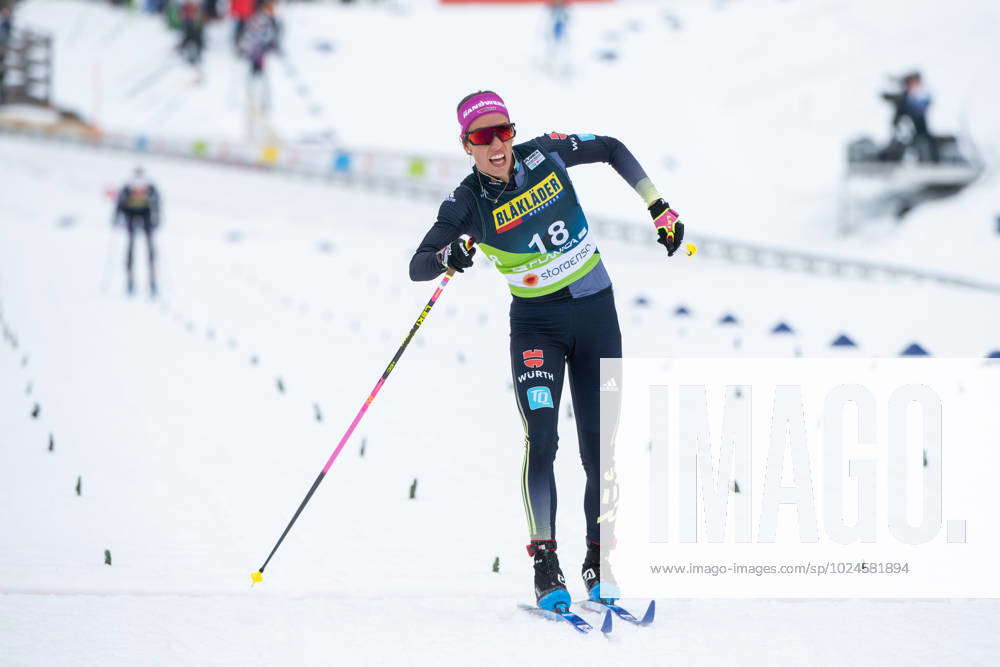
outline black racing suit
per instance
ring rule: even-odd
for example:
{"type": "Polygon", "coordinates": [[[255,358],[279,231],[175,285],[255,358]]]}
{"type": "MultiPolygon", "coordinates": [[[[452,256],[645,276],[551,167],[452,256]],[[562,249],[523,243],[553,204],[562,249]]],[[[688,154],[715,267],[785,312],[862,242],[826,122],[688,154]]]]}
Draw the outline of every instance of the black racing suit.
{"type": "MultiPolygon", "coordinates": [[[[596,265],[584,275],[558,291],[531,298],[514,295],[510,310],[510,358],[516,402],[525,428],[525,457],[522,472],[522,489],[531,540],[555,539],[556,491],[553,466],[558,440],[557,428],[564,371],[568,368],[582,462],[587,478],[584,505],[588,541],[600,542],[601,486],[600,389],[612,378],[602,377],[600,358],[621,358],[621,337],[610,279],[599,257],[596,265]]],[[[495,180],[474,170],[441,206],[438,217],[409,262],[412,280],[432,280],[444,271],[437,253],[463,234],[483,240],[492,229],[488,211],[499,196],[526,190],[525,179],[549,170],[568,181],[565,168],[586,163],[607,162],[649,201],[659,197],[637,161],[621,142],[608,136],[549,134],[514,147],[515,169],[509,182],[495,180]],[[531,172],[539,158],[533,149],[549,161],[531,172]]],[[[557,214],[544,214],[496,225],[527,228],[529,233],[544,229],[557,214]]]]}
{"type": "Polygon", "coordinates": [[[155,293],[157,288],[156,279],[156,255],[153,235],[160,222],[160,196],[155,186],[146,182],[130,182],[120,189],[115,212],[115,221],[123,217],[128,235],[126,255],[126,275],[129,292],[134,290],[134,275],[133,270],[134,244],[136,232],[141,231],[145,236],[148,254],[149,284],[151,292],[155,293]]]}

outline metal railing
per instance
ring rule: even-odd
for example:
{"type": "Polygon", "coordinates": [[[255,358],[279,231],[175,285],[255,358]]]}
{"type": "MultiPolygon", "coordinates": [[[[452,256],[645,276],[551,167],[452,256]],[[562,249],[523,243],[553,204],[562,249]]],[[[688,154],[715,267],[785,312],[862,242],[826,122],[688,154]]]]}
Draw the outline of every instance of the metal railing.
{"type": "MultiPolygon", "coordinates": [[[[759,244],[704,234],[692,235],[691,240],[697,243],[699,255],[718,259],[732,263],[830,277],[871,281],[884,280],[908,280],[934,283],[949,287],[964,288],[996,294],[1000,294],[1000,284],[954,275],[879,262],[859,260],[831,255],[825,255],[759,244]]],[[[652,235],[647,225],[600,217],[590,216],[590,222],[601,237],[632,243],[649,244],[652,235]]]]}

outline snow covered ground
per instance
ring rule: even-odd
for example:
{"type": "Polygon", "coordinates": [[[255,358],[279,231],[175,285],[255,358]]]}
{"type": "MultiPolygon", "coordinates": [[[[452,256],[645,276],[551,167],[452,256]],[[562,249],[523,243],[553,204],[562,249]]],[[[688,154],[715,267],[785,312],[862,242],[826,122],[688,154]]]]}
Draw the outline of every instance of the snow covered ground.
{"type": "MultiPolygon", "coordinates": [[[[117,187],[135,163],[133,157],[2,137],[0,143],[0,316],[15,339],[0,341],[0,664],[512,664],[541,658],[579,664],[991,664],[1000,650],[995,634],[1000,606],[993,600],[659,600],[659,621],[650,629],[617,626],[613,643],[540,622],[515,610],[531,593],[519,491],[521,431],[508,386],[506,288],[484,265],[453,281],[256,588],[248,582],[434,288],[406,279],[408,257],[437,210],[434,204],[263,174],[153,158],[143,162],[165,194],[160,301],[122,295],[122,235],[110,231],[108,189],[117,187]]],[[[541,21],[535,8],[439,9],[423,2],[401,15],[374,8],[288,7],[289,57],[325,111],[317,120],[280,65],[274,68],[276,130],[291,137],[330,128],[351,144],[435,151],[450,150],[453,102],[470,89],[493,86],[507,96],[523,131],[592,130],[618,135],[633,147],[694,230],[939,269],[998,283],[995,178],[989,176],[960,197],[921,208],[901,227],[878,224],[860,238],[836,239],[830,224],[843,140],[860,130],[879,133],[886,120],[874,93],[884,72],[919,64],[939,95],[935,118],[947,127],[968,109],[970,126],[995,151],[997,92],[978,83],[991,75],[997,7],[960,1],[944,16],[936,3],[812,2],[650,5],[642,2],[574,9],[574,79],[561,82],[541,67],[541,21]],[[494,76],[471,53],[485,24],[511,41],[494,76]],[[399,97],[411,100],[405,125],[376,113],[399,97]],[[946,47],[925,58],[925,28],[931,20],[946,47]],[[592,51],[611,43],[621,50],[616,66],[593,60],[592,51]],[[649,102],[650,81],[662,81],[667,91],[649,102]],[[332,53],[315,48],[323,38],[334,41],[332,53]],[[409,57],[386,57],[387,42],[409,57]]],[[[1000,347],[1000,315],[995,296],[910,282],[869,283],[738,267],[701,256],[664,261],[662,249],[600,243],[615,285],[627,353],[635,355],[823,355],[842,331],[860,343],[858,354],[894,356],[913,341],[939,356],[980,356],[1000,347]],[[778,320],[791,323],[795,336],[768,335],[778,320]],[[739,318],[735,327],[716,324],[726,312],[739,318]],[[690,318],[673,317],[681,303],[692,310],[690,318]]],[[[116,95],[153,69],[172,43],[159,23],[92,3],[35,0],[24,4],[19,20],[55,30],[60,47],[57,95],[121,129],[238,134],[237,68],[225,48],[225,26],[211,33],[205,87],[193,90],[181,69],[128,101],[116,95]],[[94,92],[95,58],[105,93],[94,92]]],[[[564,414],[557,474],[560,481],[560,554],[575,597],[582,554],[581,479],[572,424],[564,414]]],[[[573,170],[588,210],[644,219],[635,197],[605,168],[573,170]]]]}
{"type": "MultiPolygon", "coordinates": [[[[277,136],[291,142],[328,137],[343,145],[462,157],[455,140],[454,104],[471,89],[492,88],[504,94],[524,138],[550,131],[601,133],[619,137],[636,153],[669,201],[702,232],[809,250],[906,263],[1000,282],[1000,234],[996,233],[998,183],[992,171],[960,197],[920,206],[900,228],[889,218],[875,220],[847,238],[838,237],[840,183],[847,141],[861,134],[886,139],[891,109],[878,97],[890,74],[921,68],[934,97],[929,120],[936,133],[970,132],[991,168],[1000,160],[1000,90],[984,83],[1000,76],[994,52],[1000,5],[979,0],[955,0],[944,9],[932,0],[695,1],[599,3],[572,7],[568,53],[557,58],[547,49],[545,10],[535,5],[471,7],[441,6],[430,0],[394,4],[343,6],[338,3],[305,3],[282,7],[285,54],[269,64],[274,106],[270,122],[277,136]],[[484,60],[476,49],[499,33],[503,42],[484,60]],[[597,56],[613,51],[611,62],[597,56]]],[[[231,54],[229,22],[209,28],[202,86],[170,50],[178,39],[157,18],[78,0],[28,0],[19,11],[18,21],[51,31],[57,37],[55,98],[107,129],[170,137],[244,139],[247,134],[245,105],[246,67],[231,54]]],[[[621,218],[636,210],[634,193],[593,166],[575,173],[589,210],[621,218]]]]}
{"type": "MultiPolygon", "coordinates": [[[[256,174],[157,159],[146,164],[167,194],[162,246],[164,295],[160,302],[122,296],[121,237],[110,235],[105,189],[129,170],[129,157],[3,139],[0,160],[16,167],[3,184],[6,206],[0,220],[0,300],[3,316],[18,342],[0,347],[0,490],[0,640],[8,664],[325,664],[332,659],[360,664],[468,664],[470,652],[495,665],[545,656],[570,661],[674,659],[692,665],[738,660],[751,664],[879,664],[904,660],[944,664],[985,664],[997,648],[992,632],[1000,607],[989,601],[660,601],[660,622],[652,629],[619,628],[615,646],[521,615],[513,606],[530,595],[530,560],[524,556],[517,481],[521,455],[519,428],[507,386],[505,294],[488,266],[453,281],[256,590],[247,583],[433,288],[405,280],[407,257],[417,239],[391,198],[256,174]],[[373,226],[386,242],[378,253],[369,244],[373,226]],[[416,500],[406,498],[413,478],[419,479],[416,500]],[[499,555],[500,574],[489,571],[499,555]]],[[[891,283],[846,298],[840,281],[811,279],[773,295],[782,275],[695,258],[665,263],[660,253],[609,243],[602,246],[616,283],[627,348],[634,353],[731,354],[737,334],[745,354],[823,353],[834,334],[846,325],[871,353],[893,355],[914,336],[938,354],[981,355],[999,322],[987,296],[891,283]],[[794,323],[800,335],[778,343],[766,333],[778,317],[794,323]],[[743,321],[738,334],[715,324],[725,308],[743,321]],[[680,325],[671,313],[682,300],[695,312],[680,325]],[[898,318],[876,320],[889,299],[898,318]],[[671,278],[649,285],[653,270],[671,278]],[[632,304],[641,293],[651,305],[632,304]]],[[[572,429],[566,422],[559,465],[563,557],[574,591],[583,529],[576,502],[582,491],[572,429]]],[[[430,216],[434,206],[419,204],[412,214],[430,216]]]]}

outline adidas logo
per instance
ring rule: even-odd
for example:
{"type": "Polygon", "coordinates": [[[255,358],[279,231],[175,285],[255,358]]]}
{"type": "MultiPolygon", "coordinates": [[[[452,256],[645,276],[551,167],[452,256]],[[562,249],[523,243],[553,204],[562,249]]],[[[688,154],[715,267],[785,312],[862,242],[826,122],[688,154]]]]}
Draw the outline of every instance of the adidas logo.
{"type": "Polygon", "coordinates": [[[605,383],[600,386],[600,391],[619,391],[619,388],[614,378],[613,377],[605,383]]]}

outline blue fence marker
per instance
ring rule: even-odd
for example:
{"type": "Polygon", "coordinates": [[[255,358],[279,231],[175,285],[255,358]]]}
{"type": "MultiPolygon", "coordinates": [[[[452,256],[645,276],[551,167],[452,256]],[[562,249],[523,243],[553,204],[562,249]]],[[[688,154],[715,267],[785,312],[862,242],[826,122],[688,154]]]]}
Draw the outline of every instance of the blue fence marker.
{"type": "Polygon", "coordinates": [[[644,307],[649,305],[649,300],[646,296],[638,295],[634,300],[634,306],[640,306],[644,307]]]}
{"type": "Polygon", "coordinates": [[[900,356],[931,356],[930,353],[917,343],[912,343],[901,352],[900,356]]]}
{"type": "Polygon", "coordinates": [[[345,173],[350,171],[352,159],[351,154],[347,152],[337,152],[334,156],[331,167],[332,171],[339,173],[345,173]]]}
{"type": "Polygon", "coordinates": [[[735,324],[739,323],[737,318],[732,314],[727,312],[719,321],[719,325],[735,324]]]}
{"type": "Polygon", "coordinates": [[[849,347],[854,348],[858,347],[856,343],[848,336],[845,334],[841,334],[831,343],[831,347],[849,347]]]}
{"type": "Polygon", "coordinates": [[[144,151],[148,150],[149,146],[149,142],[147,137],[143,136],[138,136],[135,140],[135,149],[140,151],[144,151]]]}
{"type": "Polygon", "coordinates": [[[690,311],[687,307],[683,305],[678,305],[674,311],[674,315],[678,317],[685,317],[690,315],[690,311]]]}
{"type": "Polygon", "coordinates": [[[986,358],[995,359],[1000,359],[1000,349],[996,349],[998,350],[994,350],[988,354],[986,358]]]}
{"type": "Polygon", "coordinates": [[[774,334],[790,334],[794,333],[793,329],[788,324],[783,321],[781,321],[772,328],[771,333],[774,334]]]}

